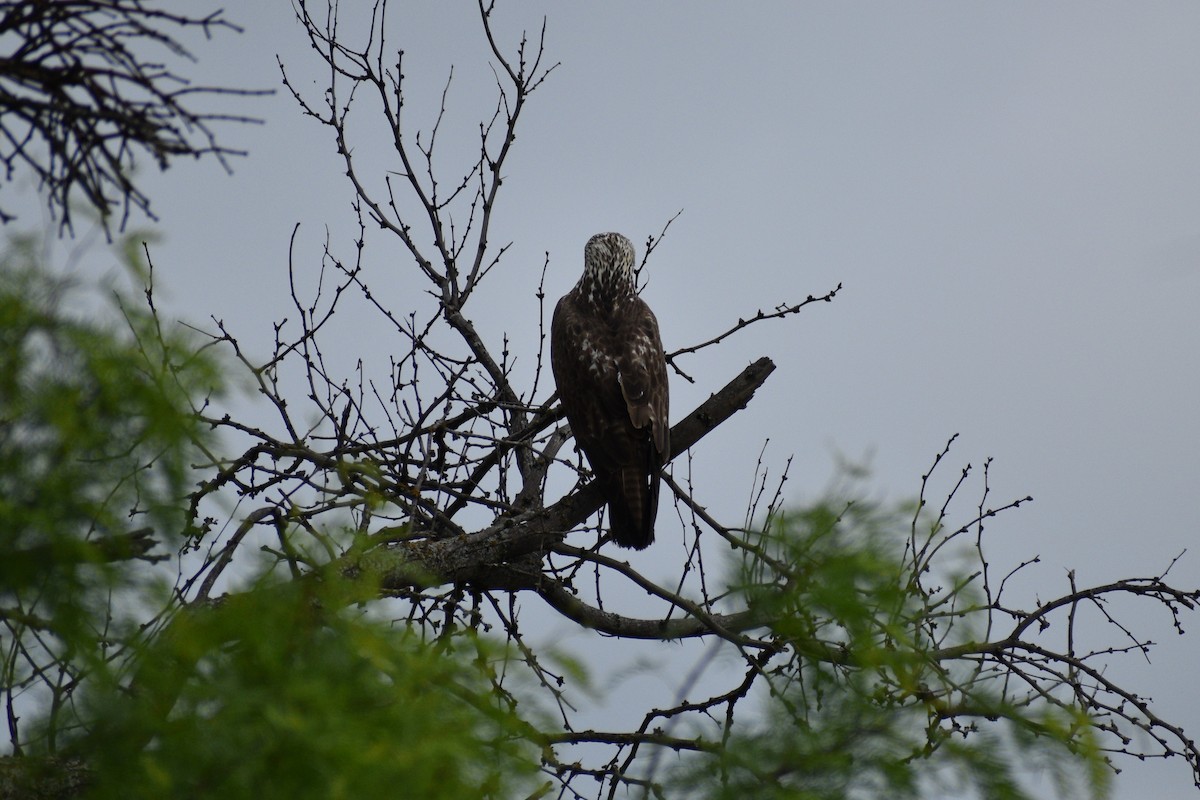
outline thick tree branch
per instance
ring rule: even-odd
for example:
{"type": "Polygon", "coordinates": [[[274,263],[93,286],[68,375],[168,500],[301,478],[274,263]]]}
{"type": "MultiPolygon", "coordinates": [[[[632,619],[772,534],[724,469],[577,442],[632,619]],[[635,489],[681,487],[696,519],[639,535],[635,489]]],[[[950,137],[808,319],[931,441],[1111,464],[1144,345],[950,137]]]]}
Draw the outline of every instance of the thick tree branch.
{"type": "MultiPolygon", "coordinates": [[[[730,635],[762,626],[763,620],[748,610],[729,614],[706,614],[703,618],[692,616],[676,619],[637,619],[598,609],[585,603],[569,591],[559,582],[547,579],[540,582],[536,590],[546,603],[567,618],[583,626],[604,634],[624,638],[658,640],[679,640],[713,635],[715,627],[730,635]]],[[[755,646],[761,647],[762,643],[754,642],[755,646]]]]}
{"type": "MultiPolygon", "coordinates": [[[[405,543],[375,550],[341,564],[340,568],[353,575],[366,569],[386,590],[396,591],[444,583],[481,583],[487,587],[490,573],[494,566],[534,552],[543,552],[596,511],[603,504],[598,485],[593,481],[547,508],[501,518],[487,528],[464,537],[405,543]]],[[[776,366],[768,357],[756,361],[672,428],[673,458],[685,451],[747,404],[776,366]]]]}

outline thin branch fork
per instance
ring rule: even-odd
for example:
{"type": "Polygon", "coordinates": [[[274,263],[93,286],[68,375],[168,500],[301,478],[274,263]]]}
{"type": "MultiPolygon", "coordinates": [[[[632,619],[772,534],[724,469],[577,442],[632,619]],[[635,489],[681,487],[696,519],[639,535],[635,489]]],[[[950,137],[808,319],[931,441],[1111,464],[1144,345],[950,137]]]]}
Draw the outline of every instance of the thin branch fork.
{"type": "Polygon", "coordinates": [[[684,347],[667,354],[668,360],[672,362],[678,356],[694,353],[704,348],[718,344],[727,338],[757,322],[769,319],[780,319],[798,313],[806,306],[819,302],[832,302],[842,288],[840,281],[835,288],[820,296],[809,295],[803,301],[793,304],[781,304],[769,312],[759,309],[756,314],[748,318],[739,318],[736,323],[723,332],[708,340],[692,346],[684,347]]]}

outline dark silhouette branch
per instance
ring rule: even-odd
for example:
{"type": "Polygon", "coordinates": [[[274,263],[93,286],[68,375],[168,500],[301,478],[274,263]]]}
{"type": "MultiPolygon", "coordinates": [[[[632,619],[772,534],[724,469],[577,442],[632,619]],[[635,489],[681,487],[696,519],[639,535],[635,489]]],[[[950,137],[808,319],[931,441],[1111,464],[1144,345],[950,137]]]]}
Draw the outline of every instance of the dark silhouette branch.
{"type": "MultiPolygon", "coordinates": [[[[263,95],[271,92],[195,85],[150,55],[160,49],[174,59],[196,60],[177,37],[185,31],[200,30],[209,39],[216,31],[242,32],[218,10],[204,16],[153,9],[135,0],[78,0],[71,2],[0,1],[0,36],[14,48],[0,55],[0,162],[10,183],[26,170],[37,179],[52,213],[59,216],[60,230],[73,230],[72,201],[78,197],[97,212],[107,232],[117,206],[122,208],[119,226],[122,230],[135,208],[154,220],[149,199],[132,177],[141,155],[164,170],[176,158],[212,156],[228,171],[228,157],[245,153],[218,142],[214,125],[227,122],[250,123],[261,121],[251,117],[197,110],[197,102],[210,97],[263,95]]],[[[10,222],[15,216],[0,209],[0,221],[10,222]]]]}

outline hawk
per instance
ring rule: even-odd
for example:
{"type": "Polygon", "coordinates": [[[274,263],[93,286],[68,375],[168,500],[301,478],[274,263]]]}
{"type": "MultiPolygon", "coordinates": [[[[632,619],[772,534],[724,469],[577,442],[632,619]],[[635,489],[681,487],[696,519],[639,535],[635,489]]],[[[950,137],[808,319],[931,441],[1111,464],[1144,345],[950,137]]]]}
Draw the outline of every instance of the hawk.
{"type": "Polygon", "coordinates": [[[554,312],[551,329],[551,364],[560,398],[577,444],[586,455],[608,506],[611,533],[618,546],[643,550],[653,541],[660,482],[660,469],[669,456],[668,383],[665,356],[655,315],[637,294],[633,270],[635,254],[631,241],[617,232],[593,235],[584,248],[584,271],[576,286],[559,300],[554,312]]]}

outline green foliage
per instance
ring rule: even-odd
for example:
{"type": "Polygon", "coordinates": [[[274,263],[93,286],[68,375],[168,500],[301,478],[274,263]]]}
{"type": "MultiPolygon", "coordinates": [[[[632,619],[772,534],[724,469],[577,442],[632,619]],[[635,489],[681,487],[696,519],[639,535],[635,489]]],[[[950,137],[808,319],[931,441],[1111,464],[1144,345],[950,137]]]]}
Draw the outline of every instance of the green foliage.
{"type": "MultiPolygon", "coordinates": [[[[349,798],[395,796],[442,798],[502,796],[532,773],[537,759],[511,697],[493,692],[494,665],[506,656],[469,630],[430,643],[408,628],[383,625],[347,609],[379,592],[348,585],[337,574],[280,585],[261,585],[212,603],[176,607],[156,570],[135,560],[156,561],[148,552],[155,543],[175,549],[186,542],[190,465],[207,442],[193,409],[219,390],[218,367],[185,336],[165,332],[150,304],[115,293],[113,305],[96,309],[93,297],[39,271],[26,247],[16,247],[0,272],[0,625],[4,658],[0,689],[21,718],[24,755],[56,755],[61,763],[84,763],[91,797],[349,798]],[[90,314],[69,315],[91,303],[90,314]]],[[[39,762],[30,760],[28,793],[38,797],[39,762]]],[[[130,269],[137,274],[136,250],[126,247],[130,269]]]]}
{"type": "Polygon", "coordinates": [[[486,678],[487,661],[500,656],[474,637],[457,638],[471,649],[462,653],[445,641],[429,642],[407,628],[374,623],[360,616],[334,611],[344,600],[324,585],[310,582],[253,589],[214,607],[185,611],[173,621],[170,634],[144,655],[135,698],[125,697],[115,684],[88,714],[100,724],[78,743],[97,767],[96,798],[214,797],[227,798],[349,798],[400,796],[430,798],[502,797],[535,768],[537,752],[524,743],[520,719],[494,695],[486,678]],[[178,697],[169,715],[162,715],[161,697],[178,697]]]}
{"type": "MultiPolygon", "coordinates": [[[[894,542],[906,526],[901,516],[865,504],[828,501],[774,520],[743,556],[734,587],[770,627],[784,660],[766,671],[772,689],[760,722],[732,726],[717,757],[691,759],[677,781],[681,788],[709,798],[775,798],[793,800],[846,800],[850,798],[919,798],[937,789],[994,800],[1026,800],[1028,776],[1043,771],[1051,776],[1065,796],[1106,796],[1109,779],[1089,721],[1054,704],[1018,707],[999,698],[995,681],[975,680],[972,661],[956,660],[932,644],[937,625],[970,624],[971,610],[951,620],[938,613],[939,605],[913,583],[894,542]]],[[[960,597],[969,579],[951,580],[960,597]]]]}
{"type": "Polygon", "coordinates": [[[216,369],[183,335],[163,335],[153,314],[121,294],[92,318],[72,316],[67,309],[92,299],[37,268],[29,245],[17,245],[0,264],[0,530],[0,615],[41,622],[46,629],[65,636],[82,635],[105,624],[109,609],[104,594],[129,580],[127,567],[118,575],[109,565],[143,554],[152,539],[171,545],[182,537],[189,465],[204,433],[190,412],[189,399],[213,391],[216,369]]]}

